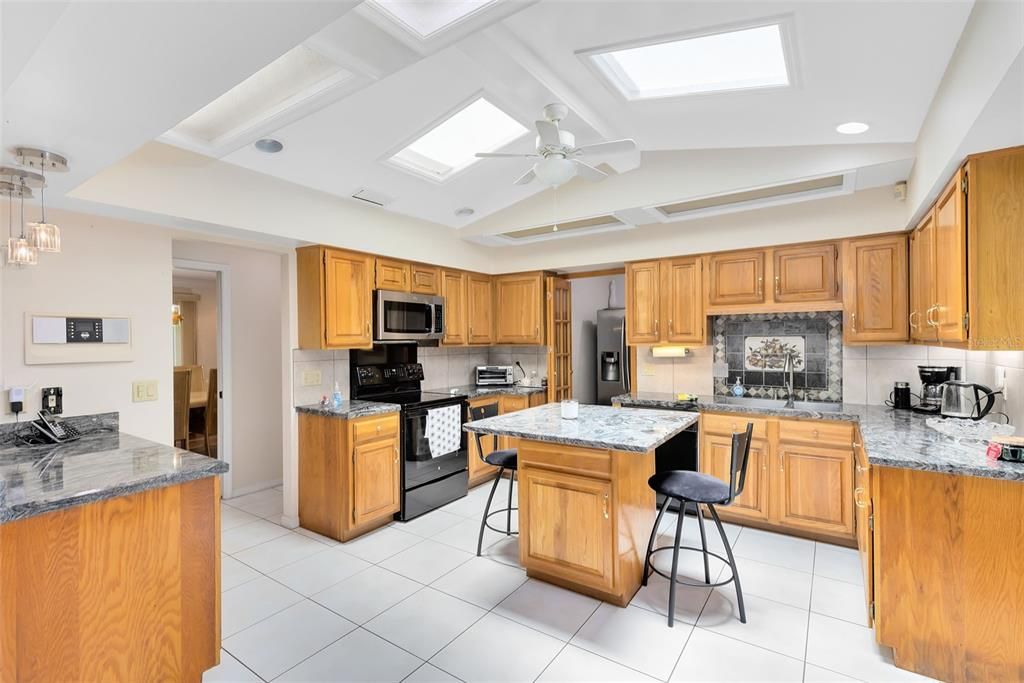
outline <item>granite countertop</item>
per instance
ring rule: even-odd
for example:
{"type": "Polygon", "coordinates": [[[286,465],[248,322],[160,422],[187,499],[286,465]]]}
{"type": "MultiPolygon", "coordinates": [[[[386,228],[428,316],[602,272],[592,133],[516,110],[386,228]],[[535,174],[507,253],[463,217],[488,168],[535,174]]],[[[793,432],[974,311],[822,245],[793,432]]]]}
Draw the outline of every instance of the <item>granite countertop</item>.
{"type": "Polygon", "coordinates": [[[229,469],[225,462],[115,431],[98,430],[84,435],[78,440],[64,444],[20,446],[9,444],[0,450],[0,524],[27,518],[48,512],[152,489],[170,486],[223,473],[229,469]]]}
{"type": "Polygon", "coordinates": [[[325,406],[314,404],[295,407],[296,412],[329,417],[333,417],[341,419],[353,419],[367,416],[400,412],[401,408],[399,404],[371,401],[352,400],[343,402],[340,407],[336,409],[329,404],[325,406]]]}
{"type": "Polygon", "coordinates": [[[608,406],[580,404],[578,418],[574,420],[561,419],[561,404],[549,404],[467,423],[463,427],[466,431],[576,446],[643,453],[655,448],[696,422],[699,414],[687,412],[639,409],[626,411],[608,406]]]}
{"type": "MultiPolygon", "coordinates": [[[[834,410],[817,410],[813,408],[787,409],[775,406],[769,407],[742,403],[742,399],[697,395],[700,412],[732,412],[805,419],[858,422],[870,464],[878,466],[913,469],[961,475],[1024,481],[1024,463],[1013,463],[999,460],[991,461],[986,456],[987,443],[966,441],[959,443],[926,425],[929,416],[909,411],[899,411],[883,406],[837,403],[834,410]]],[[[670,393],[641,392],[636,398],[626,395],[614,397],[613,401],[627,407],[657,408],[671,408],[685,404],[670,393]]]]}
{"type": "Polygon", "coordinates": [[[470,399],[490,395],[503,395],[526,396],[548,391],[546,387],[542,387],[518,385],[488,385],[482,386],[472,385],[457,386],[425,389],[426,392],[456,395],[465,395],[470,399]]]}

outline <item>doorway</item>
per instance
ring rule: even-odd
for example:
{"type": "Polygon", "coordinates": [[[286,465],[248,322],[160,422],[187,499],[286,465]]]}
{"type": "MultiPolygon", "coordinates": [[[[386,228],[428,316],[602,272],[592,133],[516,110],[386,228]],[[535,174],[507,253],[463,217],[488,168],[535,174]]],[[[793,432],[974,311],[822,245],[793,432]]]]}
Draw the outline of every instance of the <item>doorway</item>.
{"type": "Polygon", "coordinates": [[[629,391],[629,376],[632,365],[629,350],[623,351],[624,342],[621,338],[621,321],[618,328],[619,332],[611,332],[611,337],[599,344],[599,311],[605,311],[610,315],[617,313],[620,321],[624,318],[625,278],[622,270],[615,269],[597,274],[583,273],[571,275],[573,293],[571,302],[572,338],[572,361],[574,374],[573,397],[582,403],[595,404],[610,404],[609,396],[629,391]],[[612,353],[618,367],[613,379],[621,386],[609,388],[610,382],[605,382],[600,393],[598,383],[601,360],[599,354],[603,351],[612,353]]]}
{"type": "MultiPolygon", "coordinates": [[[[171,341],[173,350],[174,376],[173,388],[174,440],[176,446],[231,463],[230,396],[225,394],[224,387],[230,386],[231,357],[230,350],[229,272],[227,265],[181,259],[172,259],[171,341]]],[[[222,478],[222,498],[231,497],[231,468],[222,478]]]]}

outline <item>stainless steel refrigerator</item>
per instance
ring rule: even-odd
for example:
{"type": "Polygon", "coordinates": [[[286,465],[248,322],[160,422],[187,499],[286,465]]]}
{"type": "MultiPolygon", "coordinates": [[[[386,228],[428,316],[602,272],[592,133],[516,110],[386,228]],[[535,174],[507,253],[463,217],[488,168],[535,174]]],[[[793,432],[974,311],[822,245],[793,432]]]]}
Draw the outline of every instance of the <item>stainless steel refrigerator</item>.
{"type": "Polygon", "coordinates": [[[596,352],[596,391],[597,403],[601,405],[610,405],[613,397],[630,391],[631,371],[625,333],[625,308],[610,308],[597,311],[596,352]]]}

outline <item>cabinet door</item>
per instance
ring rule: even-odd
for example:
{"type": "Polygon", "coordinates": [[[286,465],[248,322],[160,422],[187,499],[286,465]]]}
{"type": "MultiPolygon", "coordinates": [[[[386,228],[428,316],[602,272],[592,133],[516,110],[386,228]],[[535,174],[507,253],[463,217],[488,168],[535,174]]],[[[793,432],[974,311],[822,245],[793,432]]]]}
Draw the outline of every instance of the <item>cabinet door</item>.
{"type": "MultiPolygon", "coordinates": [[[[529,397],[521,395],[505,395],[500,397],[500,414],[505,414],[525,409],[529,407],[529,397]]],[[[504,449],[516,448],[518,445],[518,439],[514,437],[503,436],[499,438],[499,448],[504,449]]]]}
{"type": "Polygon", "coordinates": [[[803,302],[836,300],[839,294],[837,266],[838,248],[835,243],[800,246],[774,249],[774,301],[779,302],[803,302]]]}
{"type": "MultiPolygon", "coordinates": [[[[769,473],[768,469],[769,449],[767,442],[752,438],[744,489],[740,496],[729,506],[721,509],[731,515],[766,521],[769,515],[768,492],[769,473]]],[[[718,478],[728,484],[730,474],[732,440],[730,436],[714,434],[703,434],[699,455],[700,471],[718,478]]]]}
{"type": "Polygon", "coordinates": [[[440,283],[441,273],[440,268],[418,264],[411,265],[411,274],[410,279],[411,285],[410,290],[414,293],[433,295],[440,294],[441,287],[440,283]]]}
{"type": "Polygon", "coordinates": [[[933,315],[933,308],[935,300],[935,235],[934,212],[930,210],[910,236],[910,307],[909,320],[911,339],[918,341],[935,341],[937,337],[937,329],[933,315]]]}
{"type": "MultiPolygon", "coordinates": [[[[468,433],[468,472],[471,485],[481,480],[491,473],[496,472],[498,468],[487,464],[482,460],[475,433],[468,433]]],[[[490,435],[481,435],[480,444],[483,448],[483,454],[486,455],[495,450],[497,440],[490,435]]],[[[478,408],[499,403],[499,398],[471,400],[469,404],[470,409],[478,408]]]]}
{"type": "Polygon", "coordinates": [[[688,343],[703,344],[705,340],[706,321],[704,309],[702,262],[699,257],[674,259],[664,262],[662,267],[666,272],[666,282],[668,306],[667,315],[667,341],[675,343],[688,343]]]}
{"type": "Polygon", "coordinates": [[[376,289],[410,292],[410,264],[400,261],[381,258],[376,258],[376,289]]]}
{"type": "Polygon", "coordinates": [[[764,303],[764,271],[765,251],[754,251],[736,252],[710,255],[709,260],[709,304],[714,305],[722,305],[760,303],[764,303]]]}
{"type": "Polygon", "coordinates": [[[543,276],[539,273],[501,276],[495,278],[498,313],[497,318],[497,344],[524,344],[539,345],[543,344],[543,276]]]}
{"type": "Polygon", "coordinates": [[[494,301],[492,280],[490,276],[475,274],[468,274],[467,279],[467,300],[468,344],[493,344],[493,313],[494,301]]]}
{"type": "Polygon", "coordinates": [[[871,522],[872,504],[871,473],[866,454],[862,445],[858,443],[855,447],[855,486],[854,495],[857,543],[861,561],[864,580],[865,596],[867,612],[870,616],[873,600],[873,531],[871,522]]]}
{"type": "Polygon", "coordinates": [[[853,453],[849,449],[809,446],[780,442],[778,449],[779,477],[775,498],[778,502],[779,523],[786,526],[836,535],[853,536],[854,528],[853,479],[853,453]]]}
{"type": "Polygon", "coordinates": [[[372,313],[373,258],[364,255],[336,250],[326,250],[324,255],[325,317],[325,347],[367,347],[372,345],[371,321],[372,313]]]}
{"type": "Polygon", "coordinates": [[[466,277],[465,273],[445,270],[442,276],[442,295],[445,300],[445,331],[443,343],[450,345],[462,345],[467,343],[466,277]]]}
{"type": "Polygon", "coordinates": [[[399,510],[400,458],[397,438],[389,438],[353,445],[351,486],[352,502],[352,521],[355,526],[390,516],[399,510]]]}
{"type": "Polygon", "coordinates": [[[520,557],[527,570],[534,570],[599,589],[610,590],[614,584],[614,549],[611,513],[611,482],[532,466],[520,469],[520,557]]]}
{"type": "Polygon", "coordinates": [[[569,279],[560,277],[548,276],[546,280],[546,329],[547,333],[548,399],[555,402],[572,398],[573,390],[572,350],[571,287],[569,279]]]}
{"type": "Polygon", "coordinates": [[[909,340],[908,310],[909,306],[907,238],[905,234],[847,240],[844,247],[843,304],[845,314],[844,337],[847,342],[904,341],[909,340]]]}
{"type": "Polygon", "coordinates": [[[626,264],[626,295],[627,307],[626,314],[627,336],[628,344],[652,344],[660,341],[661,271],[659,260],[626,264]]]}
{"type": "Polygon", "coordinates": [[[967,337],[966,315],[967,311],[967,238],[965,204],[962,186],[964,170],[960,169],[940,195],[935,206],[935,308],[932,314],[939,341],[965,341],[967,337]]]}

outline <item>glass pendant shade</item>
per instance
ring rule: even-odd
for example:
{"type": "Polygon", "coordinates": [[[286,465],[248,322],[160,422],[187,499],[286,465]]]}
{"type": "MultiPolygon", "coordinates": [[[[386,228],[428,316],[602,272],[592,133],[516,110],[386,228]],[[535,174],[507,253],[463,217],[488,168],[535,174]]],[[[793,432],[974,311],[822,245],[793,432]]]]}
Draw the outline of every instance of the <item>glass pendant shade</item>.
{"type": "Polygon", "coordinates": [[[7,258],[7,262],[12,265],[36,265],[38,261],[38,253],[36,248],[29,244],[28,240],[23,237],[12,237],[8,239],[7,258]]]}
{"type": "Polygon", "coordinates": [[[61,237],[60,228],[55,224],[43,222],[34,222],[28,224],[29,232],[29,243],[39,251],[56,253],[61,251],[61,237]]]}

